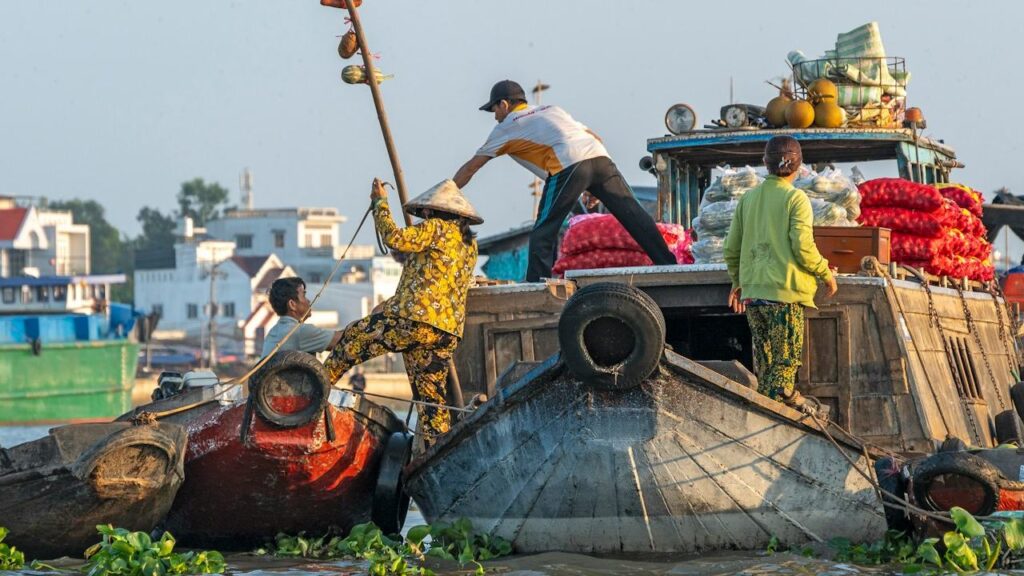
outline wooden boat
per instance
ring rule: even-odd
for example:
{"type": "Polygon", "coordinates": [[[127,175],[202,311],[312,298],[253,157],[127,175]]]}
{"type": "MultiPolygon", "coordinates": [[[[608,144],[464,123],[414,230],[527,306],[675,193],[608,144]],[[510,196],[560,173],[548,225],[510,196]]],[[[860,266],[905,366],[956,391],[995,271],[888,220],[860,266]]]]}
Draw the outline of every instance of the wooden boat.
{"type": "MultiPolygon", "coordinates": [[[[185,544],[243,550],[273,538],[278,532],[322,534],[330,530],[345,533],[355,524],[374,520],[394,531],[400,530],[408,504],[398,485],[398,473],[408,460],[410,441],[403,424],[392,412],[365,399],[356,399],[332,391],[321,366],[312,355],[296,352],[282,352],[249,380],[250,394],[246,401],[218,403],[215,388],[187,390],[184,397],[193,399],[193,408],[167,416],[186,425],[190,441],[185,460],[185,481],[163,525],[185,544]],[[378,483],[382,472],[392,480],[378,483]]],[[[141,409],[155,413],[187,406],[173,396],[141,409]]]]}
{"type": "MultiPolygon", "coordinates": [[[[840,454],[813,419],[670,350],[638,328],[631,334],[623,325],[601,324],[600,318],[621,320],[649,313],[640,307],[593,310],[606,304],[587,301],[608,292],[600,285],[578,292],[566,307],[589,308],[588,324],[599,328],[575,352],[564,339],[561,351],[505,389],[407,467],[407,488],[429,523],[467,516],[476,529],[511,540],[517,552],[556,550],[591,553],[688,552],[711,549],[762,549],[774,536],[788,543],[823,541],[839,535],[857,541],[875,538],[885,531],[884,515],[870,484],[852,468],[849,458],[867,473],[870,466],[859,445],[844,440],[840,454]],[[595,358],[623,349],[633,356],[652,356],[656,365],[642,379],[630,378],[630,359],[617,359],[607,365],[626,366],[609,380],[566,365],[578,364],[578,351],[595,358]],[[623,335],[609,352],[598,350],[611,333],[623,335]]],[[[636,292],[636,302],[645,298],[640,292],[621,286],[619,292],[636,292]]],[[[559,331],[565,332],[566,311],[559,331]]]]}
{"type": "Polygon", "coordinates": [[[80,555],[91,545],[99,541],[96,524],[109,524],[134,530],[150,531],[165,516],[182,482],[187,435],[179,425],[162,423],[137,426],[128,423],[69,425],[53,429],[46,437],[9,448],[0,448],[0,523],[11,530],[6,542],[24,551],[28,557],[42,559],[80,555]]]}

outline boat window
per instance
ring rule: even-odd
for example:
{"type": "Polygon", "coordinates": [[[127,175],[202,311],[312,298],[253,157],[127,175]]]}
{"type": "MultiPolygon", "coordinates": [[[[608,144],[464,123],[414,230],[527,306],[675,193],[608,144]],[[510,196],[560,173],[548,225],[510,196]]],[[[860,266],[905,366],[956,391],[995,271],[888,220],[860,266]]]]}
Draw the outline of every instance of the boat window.
{"type": "Polygon", "coordinates": [[[12,287],[4,287],[2,291],[2,299],[3,303],[8,304],[13,304],[15,301],[15,289],[12,287]]]}
{"type": "Polygon", "coordinates": [[[946,336],[948,359],[951,368],[954,381],[959,395],[964,399],[984,401],[973,357],[969,350],[966,337],[946,336]]]}
{"type": "Polygon", "coordinates": [[[53,286],[53,301],[65,301],[67,297],[67,286],[53,286]]]}
{"type": "Polygon", "coordinates": [[[36,286],[36,292],[35,296],[37,302],[48,302],[50,294],[50,286],[36,286]]]}
{"type": "Polygon", "coordinates": [[[187,304],[187,318],[194,319],[198,317],[198,304],[187,304]]]}
{"type": "Polygon", "coordinates": [[[31,303],[34,301],[32,289],[28,286],[22,286],[22,293],[21,297],[22,303],[31,303]]]}

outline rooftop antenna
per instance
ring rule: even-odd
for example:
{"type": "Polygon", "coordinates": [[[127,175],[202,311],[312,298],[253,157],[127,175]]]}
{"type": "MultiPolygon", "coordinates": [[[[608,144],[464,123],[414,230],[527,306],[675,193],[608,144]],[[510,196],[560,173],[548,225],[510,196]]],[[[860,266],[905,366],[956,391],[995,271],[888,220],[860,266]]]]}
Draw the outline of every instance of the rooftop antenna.
{"type": "Polygon", "coordinates": [[[729,97],[729,101],[730,105],[735,103],[734,102],[734,83],[733,76],[730,76],[729,91],[730,92],[729,97]]]}
{"type": "Polygon", "coordinates": [[[253,186],[254,182],[253,176],[251,171],[247,166],[240,176],[240,181],[241,201],[246,210],[253,210],[254,206],[253,186]]]}

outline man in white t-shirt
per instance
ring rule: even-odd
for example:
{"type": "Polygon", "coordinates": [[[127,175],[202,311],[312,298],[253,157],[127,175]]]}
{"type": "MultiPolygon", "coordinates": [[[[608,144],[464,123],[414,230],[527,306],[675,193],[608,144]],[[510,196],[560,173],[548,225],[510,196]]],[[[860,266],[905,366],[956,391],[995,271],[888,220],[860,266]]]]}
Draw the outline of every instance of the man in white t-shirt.
{"type": "Polygon", "coordinates": [[[489,101],[479,109],[493,113],[498,123],[484,144],[469,161],[459,168],[453,179],[459,188],[463,188],[480,168],[494,157],[506,154],[541,178],[546,180],[534,228],[530,235],[526,282],[535,282],[550,275],[556,255],[558,233],[567,215],[585,191],[600,200],[619,221],[656,265],[676,264],[676,260],[656,228],[653,218],[643,209],[608,154],[600,138],[584,125],[557,106],[527,106],[524,89],[516,82],[505,80],[493,85],[489,101]]]}
{"type": "Polygon", "coordinates": [[[266,356],[284,339],[296,324],[300,325],[283,344],[279,351],[294,350],[315,354],[334,348],[340,340],[342,332],[324,329],[302,322],[311,307],[306,295],[306,285],[300,277],[280,278],[274,281],[269,292],[269,302],[280,318],[265,336],[261,355],[266,356]]]}

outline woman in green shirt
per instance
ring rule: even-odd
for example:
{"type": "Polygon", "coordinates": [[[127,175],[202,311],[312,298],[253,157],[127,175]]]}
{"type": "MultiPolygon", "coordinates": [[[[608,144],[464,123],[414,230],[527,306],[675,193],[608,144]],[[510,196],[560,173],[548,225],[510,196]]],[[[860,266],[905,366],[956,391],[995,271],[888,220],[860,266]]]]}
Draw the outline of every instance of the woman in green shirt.
{"type": "Polygon", "coordinates": [[[802,151],[797,140],[788,136],[775,136],[767,144],[763,160],[770,174],[765,181],[743,195],[739,201],[725,242],[724,255],[732,283],[728,304],[735,313],[746,313],[752,335],[754,359],[759,382],[757,391],[779,401],[797,402],[799,397],[794,391],[797,371],[801,363],[804,328],[804,307],[815,307],[814,298],[819,280],[827,286],[827,296],[833,296],[837,290],[836,281],[827,261],[818,250],[813,239],[813,212],[806,194],[792,185],[802,164],[802,151]]]}

